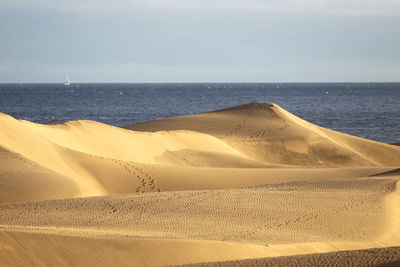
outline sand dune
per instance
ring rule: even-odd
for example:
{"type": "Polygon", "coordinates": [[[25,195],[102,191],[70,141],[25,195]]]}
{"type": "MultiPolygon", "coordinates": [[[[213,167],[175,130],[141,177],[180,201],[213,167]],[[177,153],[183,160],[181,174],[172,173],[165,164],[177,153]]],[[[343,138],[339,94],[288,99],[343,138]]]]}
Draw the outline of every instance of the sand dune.
{"type": "MultiPolygon", "coordinates": [[[[134,194],[7,204],[0,205],[0,221],[2,230],[9,233],[1,239],[1,245],[26,249],[36,257],[44,258],[31,248],[32,243],[38,245],[46,242],[57,244],[55,249],[47,247],[45,254],[54,252],[56,256],[51,256],[51,264],[58,264],[69,257],[63,251],[71,251],[78,243],[91,261],[99,253],[109,262],[125,264],[132,261],[139,265],[179,264],[305,254],[398,245],[400,212],[395,207],[400,199],[400,195],[397,189],[398,176],[385,176],[372,179],[361,178],[351,179],[295,182],[240,189],[234,189],[134,194]],[[122,260],[115,260],[116,256],[122,254],[122,260]],[[127,251],[135,250],[135,253],[127,255],[127,251]],[[142,252],[137,256],[137,246],[142,252]],[[186,248],[182,256],[182,247],[186,248]],[[18,240],[10,242],[10,238],[18,240]]],[[[6,260],[23,262],[31,260],[31,256],[21,253],[12,253],[8,250],[6,260]]]]}
{"type": "Polygon", "coordinates": [[[19,201],[19,200],[32,201],[45,199],[64,198],[78,194],[79,190],[79,186],[72,180],[68,177],[46,168],[35,162],[20,155],[0,148],[0,203],[19,201]]]}
{"type": "MultiPolygon", "coordinates": [[[[252,103],[209,113],[173,118],[134,125],[127,128],[141,131],[127,130],[91,121],[74,121],[56,125],[42,125],[14,119],[6,115],[1,115],[0,147],[11,154],[3,154],[3,159],[8,155],[16,155],[25,162],[34,162],[38,169],[48,170],[44,177],[52,178],[54,191],[49,195],[47,189],[13,179],[2,178],[8,186],[13,188],[13,199],[8,201],[20,201],[33,200],[30,196],[34,186],[38,200],[56,198],[93,196],[119,193],[195,189],[200,182],[202,189],[231,188],[268,183],[270,168],[280,168],[283,176],[290,167],[391,167],[400,165],[400,148],[346,135],[318,127],[302,120],[273,104],[267,103],[252,103]],[[202,179],[196,179],[194,187],[189,182],[187,187],[175,179],[182,177],[199,177],[205,173],[204,168],[211,168],[208,173],[215,173],[213,168],[227,168],[218,172],[239,182],[230,183],[224,179],[211,179],[209,175],[202,179]],[[164,175],[157,181],[137,164],[153,165],[149,168],[159,170],[175,175],[167,177],[164,175]],[[257,173],[249,178],[242,168],[257,173]],[[29,194],[25,194],[27,186],[32,189],[29,194]],[[158,186],[157,182],[162,183],[163,187],[158,186]],[[191,170],[185,167],[196,167],[191,170]]],[[[21,177],[32,177],[29,173],[19,172],[19,164],[8,164],[21,177]]],[[[3,173],[2,177],[12,177],[3,173]]],[[[2,202],[7,202],[7,196],[2,202]]]]}
{"type": "Polygon", "coordinates": [[[182,129],[205,133],[219,138],[245,155],[253,159],[271,163],[308,166],[354,167],[359,166],[397,166],[400,162],[400,153],[398,148],[388,145],[340,133],[311,124],[293,115],[274,104],[268,103],[252,103],[244,105],[208,113],[171,118],[126,126],[126,128],[138,131],[153,131],[182,129]]]}
{"type": "Polygon", "coordinates": [[[339,251],[327,253],[321,253],[291,256],[271,257],[267,258],[217,262],[211,262],[183,265],[180,266],[195,267],[206,267],[219,266],[223,267],[228,266],[250,266],[254,267],[261,266],[366,266],[395,267],[400,265],[400,247],[391,247],[389,248],[379,248],[363,250],[343,251],[339,251]]]}
{"type": "Polygon", "coordinates": [[[71,229],[85,233],[87,228],[91,227],[105,233],[127,234],[144,238],[152,237],[197,240],[207,240],[241,242],[269,245],[286,243],[346,240],[357,241],[367,241],[382,234],[387,229],[385,197],[394,191],[397,180],[392,177],[376,179],[354,179],[295,182],[282,184],[268,185],[243,189],[190,191],[119,195],[104,197],[69,199],[9,204],[0,205],[0,222],[4,225],[37,227],[71,229]],[[284,212],[276,207],[286,207],[284,212]],[[353,220],[344,220],[351,216],[353,220]],[[45,216],[49,212],[52,216],[45,216]]]}
{"type": "Polygon", "coordinates": [[[42,234],[36,234],[13,231],[0,231],[0,265],[5,266],[94,266],[164,266],[190,262],[213,261],[232,259],[245,259],[249,257],[261,257],[267,255],[263,246],[223,242],[164,239],[136,239],[129,237],[117,239],[113,237],[92,238],[62,235],[42,234]]]}
{"type": "MultiPolygon", "coordinates": [[[[400,214],[398,184],[400,176],[400,147],[372,141],[329,130],[307,122],[271,103],[252,103],[211,112],[147,122],[121,128],[90,121],[74,121],[53,125],[42,125],[0,114],[0,242],[0,265],[91,265],[121,265],[152,266],[227,261],[238,265],[280,262],[301,262],[309,258],[314,262],[339,262],[347,255],[371,255],[368,249],[400,246],[400,214]],[[343,250],[354,251],[336,254],[343,250]]],[[[395,249],[383,250],[393,257],[395,249]]],[[[365,264],[376,261],[368,258],[365,264]]]]}

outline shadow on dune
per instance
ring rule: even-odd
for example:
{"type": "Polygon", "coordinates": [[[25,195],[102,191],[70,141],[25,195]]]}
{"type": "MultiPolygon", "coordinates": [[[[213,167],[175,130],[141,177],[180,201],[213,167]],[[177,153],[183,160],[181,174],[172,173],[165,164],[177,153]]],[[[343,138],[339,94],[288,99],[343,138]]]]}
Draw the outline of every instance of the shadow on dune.
{"type": "Polygon", "coordinates": [[[221,267],[230,266],[247,266],[251,267],[266,266],[372,266],[389,267],[400,266],[400,247],[390,247],[388,248],[378,248],[363,250],[345,251],[341,251],[326,253],[309,254],[305,255],[287,256],[267,258],[242,260],[234,261],[214,262],[183,265],[181,266],[202,267],[206,267],[217,266],[221,267]]]}

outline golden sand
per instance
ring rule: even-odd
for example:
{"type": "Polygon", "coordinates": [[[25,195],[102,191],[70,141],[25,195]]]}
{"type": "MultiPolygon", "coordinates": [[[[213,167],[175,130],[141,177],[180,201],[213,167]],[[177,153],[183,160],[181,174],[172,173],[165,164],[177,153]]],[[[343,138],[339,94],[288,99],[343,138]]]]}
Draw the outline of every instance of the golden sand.
{"type": "MultiPolygon", "coordinates": [[[[155,266],[203,263],[208,265],[223,261],[240,265],[274,264],[283,259],[291,264],[310,258],[317,266],[319,259],[330,263],[345,261],[346,255],[375,255],[366,249],[380,248],[388,263],[396,259],[397,251],[393,246],[400,246],[400,193],[397,185],[400,177],[400,147],[372,141],[329,130],[307,122],[270,103],[252,103],[213,112],[147,122],[119,128],[92,121],[73,121],[55,125],[41,125],[0,114],[0,254],[0,265],[104,265],[155,266]]],[[[372,256],[366,256],[356,265],[367,265],[373,261],[372,256]]]]}

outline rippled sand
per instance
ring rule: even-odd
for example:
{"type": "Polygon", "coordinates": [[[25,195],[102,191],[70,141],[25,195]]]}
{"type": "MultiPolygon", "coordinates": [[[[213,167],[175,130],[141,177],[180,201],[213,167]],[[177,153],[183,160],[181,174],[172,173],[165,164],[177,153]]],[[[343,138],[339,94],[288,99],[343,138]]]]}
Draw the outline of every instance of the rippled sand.
{"type": "Polygon", "coordinates": [[[316,265],[339,264],[369,265],[389,263],[398,260],[400,197],[397,185],[400,177],[400,147],[376,142],[332,131],[309,123],[270,103],[252,103],[208,113],[164,119],[119,128],[92,121],[75,121],[54,125],[41,125],[0,114],[0,265],[103,265],[156,266],[200,263],[204,266],[215,265],[221,266],[302,265],[306,262],[316,265]]]}

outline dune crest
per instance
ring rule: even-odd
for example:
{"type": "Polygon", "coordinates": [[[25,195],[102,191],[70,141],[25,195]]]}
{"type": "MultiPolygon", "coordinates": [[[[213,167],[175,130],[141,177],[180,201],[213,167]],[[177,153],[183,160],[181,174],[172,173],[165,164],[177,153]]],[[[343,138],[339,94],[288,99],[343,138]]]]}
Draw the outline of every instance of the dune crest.
{"type": "Polygon", "coordinates": [[[400,151],[397,147],[329,130],[310,123],[286,111],[274,103],[260,103],[256,102],[207,113],[170,118],[131,125],[124,128],[138,131],[183,130],[190,130],[215,136],[250,158],[259,161],[280,164],[304,166],[337,167],[382,166],[396,166],[400,164],[400,151]]]}
{"type": "MultiPolygon", "coordinates": [[[[207,266],[230,260],[227,264],[262,264],[269,261],[302,263],[306,259],[336,262],[338,256],[370,254],[366,249],[400,246],[400,210],[399,205],[400,147],[364,139],[333,131],[310,123],[290,113],[273,103],[250,103],[206,113],[171,118],[141,123],[120,128],[93,121],[73,121],[52,125],[42,125],[0,114],[0,264],[45,264],[61,266],[75,264],[153,266],[207,262],[207,266]],[[82,259],[70,258],[82,252],[82,259]],[[271,259],[256,260],[265,256],[271,259]],[[353,251],[340,254],[341,250],[353,251]],[[272,259],[281,256],[290,257],[272,259]]],[[[395,249],[386,250],[390,257],[396,258],[395,249]]]]}
{"type": "MultiPolygon", "coordinates": [[[[0,115],[0,147],[10,153],[2,154],[4,162],[15,155],[28,162],[34,162],[37,166],[37,170],[49,170],[41,177],[54,181],[53,185],[56,193],[60,189],[60,197],[78,197],[125,193],[133,193],[153,191],[194,189],[199,186],[204,189],[223,188],[231,188],[271,183],[270,168],[279,168],[283,176],[290,168],[331,167],[390,167],[400,165],[400,148],[332,131],[309,123],[293,115],[273,103],[250,103],[202,114],[171,118],[128,126],[124,129],[92,121],[74,121],[53,125],[43,125],[16,119],[4,114],[0,115]],[[221,179],[195,178],[201,181],[179,182],[186,177],[198,177],[204,174],[204,168],[221,168],[221,179]],[[247,178],[243,168],[255,173],[251,179],[247,178]],[[174,174],[172,178],[161,173],[174,174]],[[232,177],[230,181],[222,177],[232,177]]],[[[29,183],[21,182],[25,176],[28,182],[29,173],[20,172],[19,180],[10,178],[13,174],[3,174],[4,183],[12,187],[13,201],[31,200],[30,195],[25,193],[29,183]]],[[[58,193],[48,195],[45,189],[41,190],[32,185],[33,194],[39,196],[38,200],[42,199],[57,198],[58,193]]],[[[13,173],[18,172],[19,165],[9,163],[13,173]]],[[[3,201],[7,202],[6,192],[10,194],[9,190],[3,188],[3,201]]]]}

